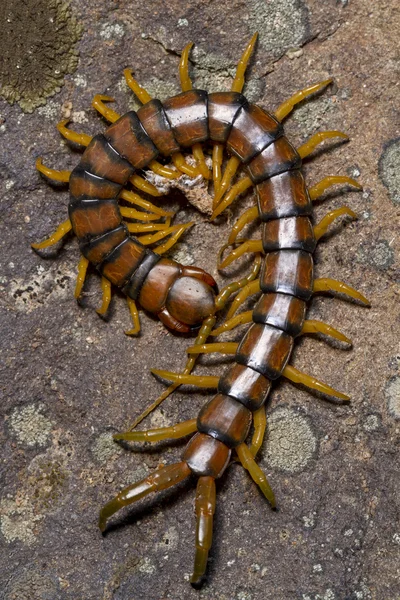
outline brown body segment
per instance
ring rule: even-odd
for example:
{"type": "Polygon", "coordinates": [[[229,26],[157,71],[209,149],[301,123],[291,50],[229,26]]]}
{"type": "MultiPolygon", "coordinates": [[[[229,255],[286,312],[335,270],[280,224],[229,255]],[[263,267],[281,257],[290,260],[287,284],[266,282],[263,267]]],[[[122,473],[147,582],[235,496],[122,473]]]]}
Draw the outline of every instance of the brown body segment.
{"type": "Polygon", "coordinates": [[[136,169],[141,169],[147,166],[149,162],[158,155],[158,151],[143,127],[135,111],[130,111],[113,124],[105,131],[104,136],[111,146],[136,169]]]}
{"type": "Polygon", "coordinates": [[[110,145],[104,136],[100,134],[94,137],[86,149],[83,155],[80,163],[81,167],[95,175],[112,181],[121,185],[125,185],[129,178],[134,173],[135,169],[128,161],[121,157],[119,153],[110,145]]]}
{"type": "Polygon", "coordinates": [[[182,271],[179,265],[173,261],[169,259],[162,258],[149,273],[144,283],[140,292],[139,299],[140,304],[153,313],[157,314],[165,305],[169,290],[178,277],[181,275],[182,271]]]}
{"type": "Polygon", "coordinates": [[[256,184],[273,176],[293,169],[298,169],[301,165],[301,158],[293,146],[292,146],[284,135],[268,146],[256,156],[255,156],[247,166],[248,173],[252,181],[256,184]]]}
{"type": "Polygon", "coordinates": [[[160,256],[148,249],[147,248],[145,255],[137,269],[134,272],[127,284],[124,286],[123,291],[127,296],[134,300],[138,298],[145,280],[153,268],[160,260],[160,256]]]}
{"type": "Polygon", "coordinates": [[[260,219],[264,221],[271,219],[276,219],[295,216],[310,216],[312,213],[312,204],[307,189],[304,177],[300,170],[291,170],[274,176],[256,185],[256,189],[260,219]]]}
{"type": "Polygon", "coordinates": [[[295,337],[300,334],[304,323],[306,312],[306,302],[288,294],[276,293],[262,294],[253,311],[253,321],[256,323],[265,323],[282,330],[291,336],[295,337]]]}
{"type": "Polygon", "coordinates": [[[316,242],[311,222],[309,218],[304,216],[297,217],[291,217],[271,220],[264,223],[262,229],[262,239],[263,249],[265,253],[277,250],[286,249],[294,249],[303,250],[311,253],[315,250],[316,242]]]}
{"type": "Polygon", "coordinates": [[[261,289],[264,293],[271,292],[279,292],[292,295],[304,300],[309,300],[312,294],[313,284],[313,260],[310,253],[299,250],[282,250],[267,254],[261,269],[260,278],[260,285],[261,289]]]}
{"type": "Polygon", "coordinates": [[[175,138],[179,145],[184,148],[192,146],[197,143],[205,141],[209,138],[207,104],[207,92],[200,90],[191,90],[177,95],[165,101],[163,106],[172,129],[175,138]]]}
{"type": "Polygon", "coordinates": [[[87,171],[79,165],[72,171],[69,181],[69,190],[71,198],[69,206],[69,211],[73,210],[77,200],[92,199],[102,200],[105,199],[116,199],[122,188],[121,185],[97,176],[87,171]]]}
{"type": "Polygon", "coordinates": [[[128,232],[124,224],[115,229],[91,240],[85,243],[80,243],[80,249],[83,255],[96,267],[100,265],[111,252],[129,236],[128,232]]]}
{"type": "Polygon", "coordinates": [[[271,115],[259,107],[253,104],[243,105],[233,122],[230,134],[227,141],[227,146],[228,150],[239,158],[243,163],[247,163],[280,136],[283,134],[283,129],[279,122],[271,115]]]}
{"type": "Polygon", "coordinates": [[[261,374],[250,367],[236,363],[234,363],[228,370],[224,372],[219,381],[218,387],[218,391],[223,394],[228,395],[234,398],[253,412],[259,409],[264,403],[267,397],[271,387],[271,381],[261,374]]]}
{"type": "Polygon", "coordinates": [[[204,405],[199,414],[197,421],[197,427],[199,432],[204,433],[226,444],[229,448],[233,448],[242,443],[247,437],[252,420],[252,415],[250,410],[233,398],[222,394],[217,394],[214,398],[204,405]]]}
{"type": "Polygon", "coordinates": [[[126,284],[135,270],[140,264],[145,254],[145,248],[134,238],[128,237],[110,253],[99,267],[100,272],[113,284],[121,288],[126,284]]]}
{"type": "Polygon", "coordinates": [[[175,139],[169,122],[166,116],[162,103],[157,99],[153,99],[144,105],[138,110],[137,115],[143,127],[154,144],[160,153],[166,157],[170,156],[174,153],[180,151],[180,147],[175,139]]]}
{"type": "Polygon", "coordinates": [[[241,341],[236,354],[235,359],[237,363],[248,366],[257,371],[266,377],[273,380],[278,378],[281,374],[286,365],[293,347],[293,338],[281,330],[266,324],[253,323],[241,341]]]}
{"type": "Polygon", "coordinates": [[[111,231],[120,226],[122,221],[118,205],[117,200],[113,199],[101,200],[93,199],[95,200],[81,200],[69,205],[69,215],[75,235],[77,236],[78,240],[84,242],[88,241],[93,237],[100,236],[111,230],[111,231]]]}
{"type": "Polygon", "coordinates": [[[233,123],[238,113],[242,107],[248,104],[247,100],[242,94],[235,92],[216,92],[208,95],[208,114],[209,136],[211,140],[221,143],[226,143],[232,128],[233,123]]]}
{"type": "Polygon", "coordinates": [[[189,442],[183,454],[183,460],[185,460],[193,473],[198,476],[210,476],[216,478],[220,477],[223,473],[228,465],[231,454],[231,450],[223,443],[216,439],[206,434],[201,433],[197,433],[189,442]]]}

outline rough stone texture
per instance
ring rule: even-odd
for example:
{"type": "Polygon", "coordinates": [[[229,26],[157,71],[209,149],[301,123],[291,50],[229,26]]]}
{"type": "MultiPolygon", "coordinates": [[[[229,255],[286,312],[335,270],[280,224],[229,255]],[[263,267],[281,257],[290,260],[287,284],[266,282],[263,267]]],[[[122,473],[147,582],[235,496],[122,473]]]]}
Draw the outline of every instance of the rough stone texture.
{"type": "MultiPolygon", "coordinates": [[[[0,596],[5,599],[54,600],[155,600],[193,598],[220,600],[398,600],[400,594],[399,460],[399,278],[398,131],[396,54],[399,36],[397,1],[306,1],[154,2],[72,2],[84,27],[78,68],[52,100],[29,116],[18,107],[1,102],[1,236],[2,388],[1,465],[0,596]],[[299,107],[287,124],[287,132],[298,145],[316,130],[340,128],[350,134],[351,144],[328,144],[305,164],[310,184],[329,174],[352,174],[364,184],[364,193],[335,189],[316,205],[316,219],[345,202],[359,214],[359,221],[336,223],[317,249],[317,275],[346,280],[372,300],[370,311],[350,302],[321,296],[312,303],[310,314],[343,330],[355,342],[351,351],[310,337],[299,342],[292,363],[353,396],[350,406],[327,401],[280,381],[270,399],[271,428],[259,456],[279,502],[279,511],[273,514],[245,472],[235,463],[218,484],[218,500],[208,582],[200,592],[191,589],[187,581],[192,565],[194,526],[192,485],[184,485],[116,516],[104,539],[97,529],[98,508],[123,486],[143,477],[161,463],[171,463],[179,458],[185,442],[122,449],[111,441],[111,434],[124,428],[164,387],[149,374],[149,367],[181,369],[188,340],[172,336],[155,321],[143,314],[141,338],[129,339],[123,333],[130,321],[123,297],[115,296],[109,320],[100,320],[94,311],[100,300],[98,276],[91,274],[81,308],[72,298],[78,249],[71,237],[59,250],[49,250],[46,261],[31,251],[29,243],[42,239],[66,218],[67,190],[50,188],[38,175],[33,166],[37,155],[54,168],[73,168],[79,157],[56,133],[55,121],[71,116],[77,130],[94,133],[104,126],[89,104],[96,91],[113,95],[121,112],[134,105],[121,78],[122,69],[132,65],[140,82],[163,98],[179,90],[176,75],[179,51],[191,39],[198,44],[192,59],[194,78],[208,89],[227,88],[241,50],[256,27],[261,31],[259,47],[249,75],[248,91],[263,105],[272,109],[296,90],[332,75],[337,83],[320,97],[299,107]]],[[[228,235],[229,224],[252,200],[251,193],[215,225],[181,198],[179,220],[196,222],[177,249],[180,259],[206,268],[223,283],[211,260],[228,235]]],[[[193,417],[208,395],[188,390],[172,398],[147,419],[146,426],[162,426],[193,417]]],[[[227,359],[207,357],[197,372],[218,373],[227,359]]],[[[234,277],[245,270],[245,264],[228,272],[234,277]]]]}

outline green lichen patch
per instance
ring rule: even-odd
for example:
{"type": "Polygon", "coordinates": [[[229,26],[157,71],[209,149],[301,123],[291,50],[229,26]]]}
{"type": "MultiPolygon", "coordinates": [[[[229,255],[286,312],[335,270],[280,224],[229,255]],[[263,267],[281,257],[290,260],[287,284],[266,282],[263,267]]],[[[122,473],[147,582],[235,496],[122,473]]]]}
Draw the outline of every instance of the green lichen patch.
{"type": "Polygon", "coordinates": [[[75,47],[81,33],[81,27],[77,22],[68,3],[58,0],[25,0],[25,2],[16,2],[12,0],[3,0],[0,4],[0,22],[2,26],[2,34],[0,38],[0,94],[10,103],[18,102],[24,111],[31,112],[37,107],[46,103],[46,99],[60,90],[65,75],[74,71],[78,62],[78,54],[75,47]]]}
{"type": "Polygon", "coordinates": [[[9,427],[11,432],[17,439],[20,443],[29,447],[42,446],[46,445],[52,429],[52,422],[41,413],[44,407],[42,404],[31,404],[21,408],[17,407],[11,415],[9,422],[9,427]]]}
{"type": "Polygon", "coordinates": [[[269,467],[276,468],[286,472],[295,473],[300,472],[305,469],[316,452],[317,446],[317,440],[308,420],[308,419],[292,409],[284,408],[279,408],[272,413],[268,420],[266,457],[264,462],[269,467]]]}
{"type": "Polygon", "coordinates": [[[395,260],[393,248],[390,245],[388,241],[383,239],[373,242],[370,240],[366,243],[360,246],[357,252],[357,258],[360,263],[369,265],[379,270],[385,270],[392,266],[395,260]]]}
{"type": "Polygon", "coordinates": [[[379,162],[379,173],[383,183],[387,188],[392,202],[396,205],[400,205],[400,171],[399,167],[400,163],[400,138],[392,140],[385,146],[379,162]]]}

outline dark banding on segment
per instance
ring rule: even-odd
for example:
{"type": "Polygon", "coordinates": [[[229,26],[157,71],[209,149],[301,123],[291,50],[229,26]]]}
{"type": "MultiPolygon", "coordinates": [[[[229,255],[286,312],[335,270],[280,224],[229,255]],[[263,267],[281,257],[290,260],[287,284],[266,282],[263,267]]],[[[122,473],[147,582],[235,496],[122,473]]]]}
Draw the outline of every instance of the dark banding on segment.
{"type": "Polygon", "coordinates": [[[113,230],[122,224],[122,220],[117,201],[115,198],[102,200],[96,199],[76,200],[69,203],[69,217],[71,221],[74,232],[80,242],[88,242],[91,238],[100,236],[109,231],[113,230]]]}
{"type": "Polygon", "coordinates": [[[256,323],[262,323],[267,324],[282,330],[291,336],[295,337],[300,334],[304,323],[306,312],[306,302],[300,299],[290,295],[279,293],[268,293],[261,296],[253,310],[253,321],[256,323]]]}
{"type": "Polygon", "coordinates": [[[306,301],[311,298],[313,287],[313,260],[310,253],[299,250],[283,250],[269,253],[265,257],[260,274],[260,285],[261,291],[265,293],[272,292],[279,292],[292,295],[306,301]]]}
{"type": "Polygon", "coordinates": [[[137,115],[143,127],[160,153],[166,157],[170,156],[174,153],[180,151],[180,147],[175,138],[172,131],[171,126],[166,116],[162,103],[157,99],[153,99],[137,110],[137,115]]]}
{"type": "Polygon", "coordinates": [[[227,148],[230,152],[238,157],[243,163],[247,163],[283,134],[283,129],[280,123],[271,115],[259,107],[253,104],[243,105],[233,122],[230,134],[227,140],[227,148]]]}
{"type": "Polygon", "coordinates": [[[138,298],[144,282],[148,275],[152,269],[160,260],[160,256],[150,250],[147,249],[145,254],[140,264],[131,277],[128,283],[124,287],[122,291],[128,296],[134,300],[138,298]]]}
{"type": "Polygon", "coordinates": [[[223,394],[228,395],[234,398],[253,412],[263,405],[267,397],[271,387],[271,382],[265,376],[249,367],[240,364],[234,363],[220,378],[218,386],[218,391],[223,394]]]}
{"type": "Polygon", "coordinates": [[[182,270],[179,264],[169,259],[161,258],[153,268],[149,271],[148,275],[143,283],[139,296],[139,301],[142,306],[146,306],[147,310],[156,314],[164,308],[170,288],[178,277],[182,274],[182,270]],[[157,295],[153,294],[155,289],[157,290],[157,295]]]}
{"type": "Polygon", "coordinates": [[[223,394],[218,394],[203,406],[198,416],[197,423],[197,428],[199,432],[207,434],[216,439],[226,444],[229,448],[233,448],[242,443],[247,437],[252,420],[252,416],[251,411],[235,399],[223,394]]]}
{"type": "Polygon", "coordinates": [[[106,233],[87,242],[80,242],[79,246],[82,253],[93,265],[97,266],[101,264],[111,252],[129,236],[129,233],[125,225],[121,225],[115,229],[106,233]]]}
{"type": "Polygon", "coordinates": [[[293,347],[293,338],[281,330],[275,328],[268,325],[253,323],[245,335],[240,343],[235,357],[235,361],[240,364],[248,366],[257,371],[269,379],[277,379],[281,374],[286,365],[293,347]]]}
{"type": "Polygon", "coordinates": [[[207,102],[207,92],[202,90],[193,89],[174,96],[164,102],[163,106],[175,138],[179,145],[184,148],[192,146],[197,143],[205,141],[209,138],[207,102]]]}
{"type": "Polygon", "coordinates": [[[274,176],[256,185],[256,189],[259,212],[260,217],[262,221],[295,216],[310,216],[313,210],[304,177],[300,170],[292,170],[274,176]]]}
{"type": "Polygon", "coordinates": [[[241,94],[237,92],[216,92],[208,95],[208,117],[209,135],[211,140],[224,144],[227,140],[231,131],[233,123],[238,113],[242,107],[248,105],[246,98],[241,94]]]}
{"type": "Polygon", "coordinates": [[[300,216],[301,217],[291,217],[272,220],[263,223],[262,232],[262,239],[263,249],[265,253],[282,249],[297,249],[306,251],[311,253],[315,251],[316,242],[314,234],[313,227],[309,218],[300,216]]]}
{"type": "Polygon", "coordinates": [[[75,204],[77,200],[91,199],[95,199],[99,200],[116,198],[119,194],[122,188],[121,185],[105,179],[86,171],[79,163],[72,172],[69,181],[69,191],[71,196],[70,207],[75,204]]]}
{"type": "Polygon", "coordinates": [[[256,184],[275,175],[294,169],[300,168],[301,164],[301,158],[293,146],[289,142],[286,137],[282,136],[267,147],[251,160],[247,167],[248,173],[254,184],[256,184]]]}
{"type": "Polygon", "coordinates": [[[133,166],[126,160],[122,158],[116,150],[111,146],[103,135],[99,134],[93,138],[83,154],[80,163],[81,167],[87,171],[95,175],[112,181],[121,185],[125,185],[128,180],[133,174],[135,170],[133,166]]]}
{"type": "Polygon", "coordinates": [[[104,136],[111,146],[136,169],[141,169],[147,166],[149,162],[158,155],[158,151],[143,127],[135,111],[130,111],[113,124],[105,131],[104,136]]]}
{"type": "Polygon", "coordinates": [[[121,288],[127,283],[133,273],[139,266],[146,252],[145,247],[132,237],[126,239],[112,251],[98,268],[104,277],[105,277],[113,284],[121,288]]]}
{"type": "Polygon", "coordinates": [[[189,442],[184,452],[183,457],[194,474],[198,476],[210,476],[216,478],[220,477],[223,473],[228,465],[231,454],[231,450],[223,443],[212,437],[202,433],[196,433],[189,442]]]}

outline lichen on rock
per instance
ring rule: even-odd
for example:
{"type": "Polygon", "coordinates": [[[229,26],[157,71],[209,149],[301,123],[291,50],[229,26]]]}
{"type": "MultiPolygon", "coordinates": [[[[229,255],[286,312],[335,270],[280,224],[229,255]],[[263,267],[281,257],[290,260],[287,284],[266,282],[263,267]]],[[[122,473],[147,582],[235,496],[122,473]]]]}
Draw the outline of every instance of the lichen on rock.
{"type": "Polygon", "coordinates": [[[25,0],[19,3],[12,0],[4,0],[0,4],[0,21],[2,25],[2,35],[0,41],[0,95],[11,104],[17,102],[24,111],[31,112],[37,107],[46,103],[46,99],[60,90],[65,75],[74,71],[78,62],[78,55],[75,45],[81,35],[81,27],[74,16],[69,4],[59,0],[25,0]]]}

